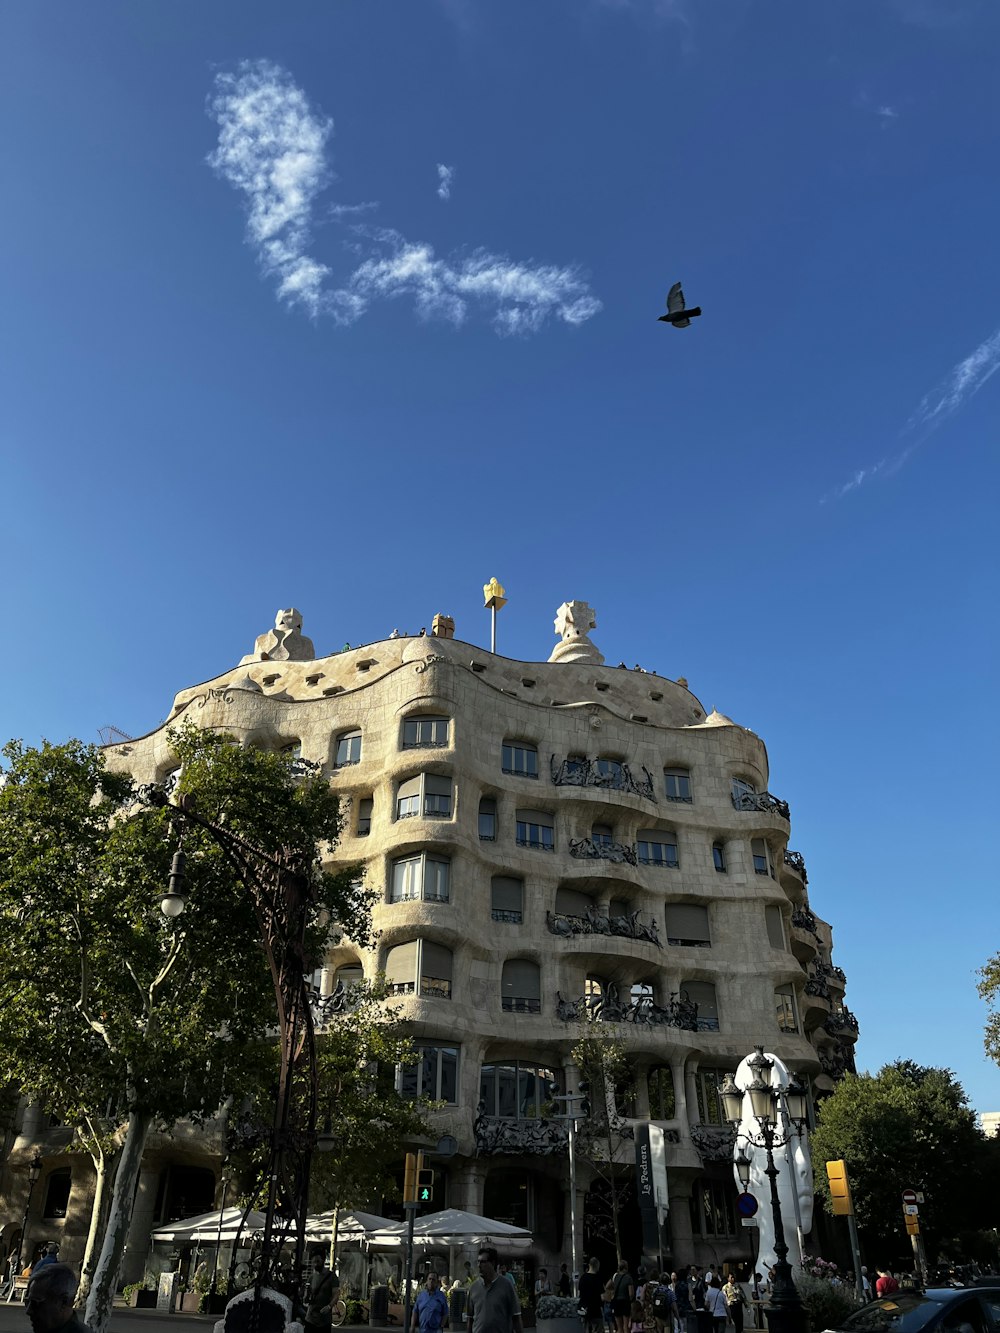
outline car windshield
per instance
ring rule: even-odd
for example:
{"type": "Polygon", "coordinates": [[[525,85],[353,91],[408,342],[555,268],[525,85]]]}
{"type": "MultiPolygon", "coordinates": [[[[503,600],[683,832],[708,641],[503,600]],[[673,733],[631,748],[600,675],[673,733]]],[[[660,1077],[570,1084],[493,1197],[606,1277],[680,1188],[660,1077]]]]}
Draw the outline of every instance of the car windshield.
{"type": "Polygon", "coordinates": [[[916,1293],[900,1293],[868,1304],[847,1319],[842,1327],[855,1333],[918,1333],[943,1307],[941,1303],[916,1293]]]}

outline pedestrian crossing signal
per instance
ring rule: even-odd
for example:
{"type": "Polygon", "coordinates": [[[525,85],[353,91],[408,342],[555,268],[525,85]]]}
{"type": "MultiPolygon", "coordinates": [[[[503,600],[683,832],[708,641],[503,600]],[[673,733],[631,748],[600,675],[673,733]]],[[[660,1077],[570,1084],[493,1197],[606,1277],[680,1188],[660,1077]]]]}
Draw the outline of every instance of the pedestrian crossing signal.
{"type": "Polygon", "coordinates": [[[418,1203],[428,1203],[433,1201],[433,1192],[434,1172],[430,1168],[417,1171],[417,1190],[416,1197],[418,1203]]]}

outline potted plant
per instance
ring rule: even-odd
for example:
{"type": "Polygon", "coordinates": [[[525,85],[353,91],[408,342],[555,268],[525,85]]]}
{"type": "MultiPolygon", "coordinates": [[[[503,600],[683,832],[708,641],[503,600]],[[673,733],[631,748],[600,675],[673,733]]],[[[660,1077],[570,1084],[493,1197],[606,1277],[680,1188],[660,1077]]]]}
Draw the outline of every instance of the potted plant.
{"type": "Polygon", "coordinates": [[[545,1295],[538,1298],[535,1310],[536,1326],[539,1333],[580,1333],[581,1325],[578,1300],[574,1298],[545,1295]]]}
{"type": "Polygon", "coordinates": [[[142,1281],[125,1285],[123,1289],[123,1297],[128,1305],[133,1308],[155,1308],[156,1304],[157,1294],[155,1286],[147,1274],[142,1281]]]}

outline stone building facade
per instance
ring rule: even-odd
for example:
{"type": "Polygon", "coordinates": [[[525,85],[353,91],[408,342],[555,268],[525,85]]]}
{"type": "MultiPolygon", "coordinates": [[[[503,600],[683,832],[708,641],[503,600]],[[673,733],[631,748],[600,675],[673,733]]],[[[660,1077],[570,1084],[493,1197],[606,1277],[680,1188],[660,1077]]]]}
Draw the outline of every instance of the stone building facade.
{"type": "MultiPolygon", "coordinates": [[[[526,1225],[534,1233],[533,1259],[551,1265],[570,1256],[568,1168],[564,1129],[546,1115],[551,1082],[575,1091],[572,1049],[583,1036],[608,1035],[625,1044],[636,1087],[629,1103],[618,1108],[628,1128],[649,1120],[665,1130],[670,1206],[664,1250],[675,1262],[716,1262],[751,1252],[735,1212],[730,1143],[716,1096],[717,1081],[758,1043],[775,1052],[821,1096],[852,1063],[857,1023],[843,1004],[845,977],[831,960],[831,928],[810,910],[804,859],[789,847],[789,806],[769,793],[768,754],[760,737],[700,703],[684,681],[607,665],[588,637],[594,618],[584,603],[567,603],[556,622],[561,638],[548,662],[518,662],[453,638],[450,622],[438,619],[438,634],[396,637],[317,660],[290,612],[238,667],[177,695],[168,720],[142,738],[107,748],[108,759],[144,781],[164,779],[176,766],[167,731],[182,719],[228,731],[244,743],[292,750],[327,775],[348,813],[336,859],[361,865],[378,894],[376,946],[363,951],[335,932],[319,983],[326,994],[383,970],[423,1061],[400,1075],[403,1087],[442,1102],[434,1127],[457,1142],[455,1155],[438,1162],[434,1207],[456,1207],[526,1225]]],[[[88,1168],[30,1108],[8,1155],[8,1239],[26,1188],[23,1166],[38,1147],[45,1163],[26,1237],[65,1239],[64,1258],[82,1252],[87,1220],[88,1168]],[[44,1214],[48,1179],[69,1167],[72,1185],[61,1218],[44,1214]]],[[[141,1273],[150,1228],[179,1206],[177,1181],[187,1182],[189,1212],[212,1206],[221,1152],[218,1132],[183,1129],[150,1145],[130,1242],[127,1277],[141,1273]]],[[[587,1160],[578,1170],[578,1255],[593,1247],[583,1229],[599,1188],[587,1160]]]]}

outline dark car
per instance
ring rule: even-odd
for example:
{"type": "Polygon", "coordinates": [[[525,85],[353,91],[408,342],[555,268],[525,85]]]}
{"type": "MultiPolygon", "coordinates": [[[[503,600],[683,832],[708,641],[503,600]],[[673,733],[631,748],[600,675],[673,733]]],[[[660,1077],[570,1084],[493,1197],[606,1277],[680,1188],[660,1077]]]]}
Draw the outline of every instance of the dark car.
{"type": "Polygon", "coordinates": [[[931,1287],[923,1291],[901,1291],[868,1304],[849,1317],[841,1327],[844,1333],[1000,1333],[1000,1281],[995,1284],[961,1288],[931,1287]]]}

